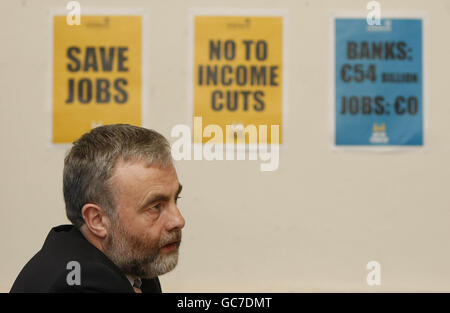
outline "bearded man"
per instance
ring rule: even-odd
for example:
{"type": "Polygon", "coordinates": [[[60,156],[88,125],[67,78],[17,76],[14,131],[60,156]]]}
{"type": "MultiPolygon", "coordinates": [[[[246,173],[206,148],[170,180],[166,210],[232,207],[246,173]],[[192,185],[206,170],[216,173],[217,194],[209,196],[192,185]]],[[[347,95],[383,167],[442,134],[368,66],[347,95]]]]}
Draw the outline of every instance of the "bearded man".
{"type": "Polygon", "coordinates": [[[153,130],[122,124],[95,127],[74,143],[64,160],[63,189],[67,216],[72,224],[54,227],[48,235],[41,250],[25,265],[12,286],[11,292],[146,292],[161,293],[161,288],[158,276],[171,271],[177,264],[182,231],[185,221],[177,206],[177,201],[182,188],[173,165],[169,143],[163,136],[153,130]]]}

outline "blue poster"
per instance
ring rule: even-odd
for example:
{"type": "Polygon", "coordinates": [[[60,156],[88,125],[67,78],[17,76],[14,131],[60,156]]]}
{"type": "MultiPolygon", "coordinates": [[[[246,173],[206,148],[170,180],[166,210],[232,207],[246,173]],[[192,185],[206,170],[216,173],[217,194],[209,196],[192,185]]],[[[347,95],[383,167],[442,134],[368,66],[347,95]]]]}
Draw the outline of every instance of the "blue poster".
{"type": "Polygon", "coordinates": [[[418,147],[423,146],[423,102],[422,19],[399,18],[381,19],[380,25],[368,25],[366,18],[335,18],[335,146],[403,146],[418,147]]]}

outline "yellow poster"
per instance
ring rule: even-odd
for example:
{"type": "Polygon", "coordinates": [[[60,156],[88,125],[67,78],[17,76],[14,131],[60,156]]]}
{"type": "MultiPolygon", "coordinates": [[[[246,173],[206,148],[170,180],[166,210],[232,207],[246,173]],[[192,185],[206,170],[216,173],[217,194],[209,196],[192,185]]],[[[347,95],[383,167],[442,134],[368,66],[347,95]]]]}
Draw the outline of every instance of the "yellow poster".
{"type": "MultiPolygon", "coordinates": [[[[193,95],[194,117],[202,117],[202,128],[212,125],[219,125],[225,135],[227,125],[246,127],[251,124],[258,128],[262,125],[267,125],[268,130],[273,125],[279,125],[280,134],[278,143],[282,143],[283,83],[283,16],[235,16],[195,15],[194,20],[194,40],[193,95]]],[[[203,143],[208,142],[209,137],[194,137],[194,142],[203,143]]],[[[255,140],[245,134],[247,144],[256,144],[255,140]]],[[[271,134],[267,133],[267,142],[271,143],[271,134]]]]}
{"type": "Polygon", "coordinates": [[[54,32],[53,65],[52,143],[71,143],[92,128],[101,125],[120,123],[141,126],[141,100],[142,24],[142,16],[98,16],[90,15],[82,16],[80,25],[67,25],[65,14],[53,17],[54,32]]]}

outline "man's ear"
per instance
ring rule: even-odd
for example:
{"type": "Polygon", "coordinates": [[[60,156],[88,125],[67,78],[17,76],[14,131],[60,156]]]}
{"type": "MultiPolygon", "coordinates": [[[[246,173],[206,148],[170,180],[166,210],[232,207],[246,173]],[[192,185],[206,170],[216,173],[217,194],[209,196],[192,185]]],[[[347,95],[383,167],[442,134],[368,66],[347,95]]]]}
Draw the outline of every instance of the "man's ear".
{"type": "Polygon", "coordinates": [[[88,203],[83,206],[81,210],[82,216],[88,229],[89,229],[92,234],[103,239],[107,236],[110,224],[109,219],[103,209],[99,206],[92,203],[88,203]]]}

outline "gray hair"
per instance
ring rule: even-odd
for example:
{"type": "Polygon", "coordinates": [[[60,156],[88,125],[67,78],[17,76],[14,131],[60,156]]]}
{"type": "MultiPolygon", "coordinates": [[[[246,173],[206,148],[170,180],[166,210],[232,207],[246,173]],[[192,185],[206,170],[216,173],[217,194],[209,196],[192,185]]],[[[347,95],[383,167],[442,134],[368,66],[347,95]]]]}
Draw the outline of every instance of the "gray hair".
{"type": "Polygon", "coordinates": [[[169,141],[156,131],[125,124],[116,124],[97,127],[93,129],[74,142],[72,147],[68,152],[64,160],[63,183],[63,190],[66,207],[66,214],[69,220],[78,228],[84,224],[81,209],[87,203],[93,203],[102,207],[112,219],[115,215],[115,204],[112,185],[110,179],[113,173],[115,166],[119,160],[126,161],[146,161],[148,166],[154,164],[164,167],[171,167],[173,163],[169,141]]]}

